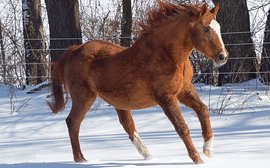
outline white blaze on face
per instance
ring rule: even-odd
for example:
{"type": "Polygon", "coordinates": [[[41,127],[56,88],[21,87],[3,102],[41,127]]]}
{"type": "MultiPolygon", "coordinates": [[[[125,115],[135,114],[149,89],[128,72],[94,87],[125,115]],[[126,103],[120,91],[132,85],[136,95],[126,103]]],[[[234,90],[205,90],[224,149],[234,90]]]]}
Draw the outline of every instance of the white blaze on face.
{"type": "Polygon", "coordinates": [[[218,36],[220,41],[222,45],[223,50],[225,50],[225,47],[221,36],[220,27],[219,23],[218,23],[215,19],[211,21],[209,26],[215,31],[218,36]]]}

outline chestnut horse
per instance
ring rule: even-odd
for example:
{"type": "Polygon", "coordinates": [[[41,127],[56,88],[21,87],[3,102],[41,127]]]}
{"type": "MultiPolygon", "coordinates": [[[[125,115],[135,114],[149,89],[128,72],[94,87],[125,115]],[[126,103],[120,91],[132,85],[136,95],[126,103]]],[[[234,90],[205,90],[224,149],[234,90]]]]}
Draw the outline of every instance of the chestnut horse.
{"type": "Polygon", "coordinates": [[[203,162],[191,139],[188,127],[183,118],[178,105],[178,101],[193,109],[196,113],[199,119],[201,125],[204,142],[203,150],[204,154],[210,157],[212,154],[212,131],[209,118],[209,113],[206,106],[200,99],[191,82],[193,74],[189,56],[194,48],[201,52],[213,61],[216,66],[222,66],[227,62],[228,54],[221,39],[220,28],[218,23],[215,19],[219,7],[215,6],[211,11],[206,4],[197,5],[187,4],[183,4],[175,5],[158,1],[159,7],[149,11],[147,20],[141,24],[142,30],[139,37],[131,48],[124,48],[118,45],[103,41],[91,41],[81,45],[70,47],[58,61],[54,65],[52,75],[52,83],[53,101],[49,103],[51,110],[55,113],[64,109],[66,102],[64,98],[63,90],[68,90],[72,100],[72,107],[69,115],[66,120],[72,147],[74,160],[77,162],[82,162],[86,161],[81,151],[79,140],[79,131],[81,123],[97,96],[99,96],[111,105],[115,107],[121,124],[140,154],[146,159],[150,158],[150,154],[137,133],[131,113],[132,109],[140,109],[160,105],[171,122],[179,136],[183,141],[187,149],[189,155],[195,164],[199,164],[203,162]]]}

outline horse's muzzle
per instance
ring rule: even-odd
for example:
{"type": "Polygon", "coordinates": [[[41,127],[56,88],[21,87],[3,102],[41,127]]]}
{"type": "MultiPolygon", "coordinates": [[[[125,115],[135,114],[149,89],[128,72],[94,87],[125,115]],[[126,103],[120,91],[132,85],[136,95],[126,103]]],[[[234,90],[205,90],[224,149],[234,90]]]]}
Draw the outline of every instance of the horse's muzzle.
{"type": "Polygon", "coordinates": [[[220,67],[224,65],[228,60],[228,53],[226,50],[218,54],[214,60],[214,66],[216,67],[220,67]]]}

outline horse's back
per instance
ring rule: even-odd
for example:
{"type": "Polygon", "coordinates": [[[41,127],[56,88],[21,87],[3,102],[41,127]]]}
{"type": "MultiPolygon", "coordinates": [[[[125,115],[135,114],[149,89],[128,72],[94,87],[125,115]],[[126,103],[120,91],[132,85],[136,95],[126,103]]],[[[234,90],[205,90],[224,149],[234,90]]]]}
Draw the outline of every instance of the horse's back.
{"type": "Polygon", "coordinates": [[[93,41],[89,41],[81,45],[75,45],[68,48],[70,49],[66,52],[69,52],[69,57],[64,57],[65,60],[70,62],[79,61],[86,61],[89,63],[95,60],[96,59],[104,58],[110,56],[112,56],[120,52],[125,49],[125,48],[121,46],[110,42],[99,40],[91,40],[93,41]]]}
{"type": "Polygon", "coordinates": [[[110,56],[112,56],[124,50],[125,48],[121,46],[110,42],[99,40],[95,40],[85,43],[81,48],[81,52],[84,57],[92,56],[94,58],[92,59],[97,59],[104,58],[110,56]]]}
{"type": "Polygon", "coordinates": [[[84,44],[70,47],[68,51],[68,56],[64,55],[63,54],[63,59],[60,60],[60,62],[64,62],[66,65],[65,64],[66,69],[70,71],[74,71],[74,69],[76,69],[80,70],[84,68],[89,68],[95,60],[99,60],[105,58],[111,57],[124,50],[125,48],[119,45],[104,41],[100,40],[94,40],[92,41],[87,42],[84,44]]]}
{"type": "Polygon", "coordinates": [[[69,52],[69,56],[66,56],[64,62],[65,60],[64,71],[64,77],[70,92],[77,89],[80,90],[80,88],[76,88],[83,86],[88,88],[88,90],[95,90],[94,84],[93,83],[91,79],[92,69],[93,62],[95,62],[95,60],[99,60],[104,58],[111,57],[125,49],[119,45],[104,41],[98,40],[92,40],[94,41],[85,42],[87,43],[77,46],[76,48],[72,47],[72,51],[69,52]]]}

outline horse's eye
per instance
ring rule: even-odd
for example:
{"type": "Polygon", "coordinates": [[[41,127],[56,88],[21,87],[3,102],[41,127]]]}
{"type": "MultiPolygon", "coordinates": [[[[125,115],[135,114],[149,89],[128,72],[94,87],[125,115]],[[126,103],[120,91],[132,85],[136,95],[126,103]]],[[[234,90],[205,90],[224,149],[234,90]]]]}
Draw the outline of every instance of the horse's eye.
{"type": "Polygon", "coordinates": [[[204,30],[204,32],[209,32],[210,31],[209,27],[205,27],[204,30]]]}

